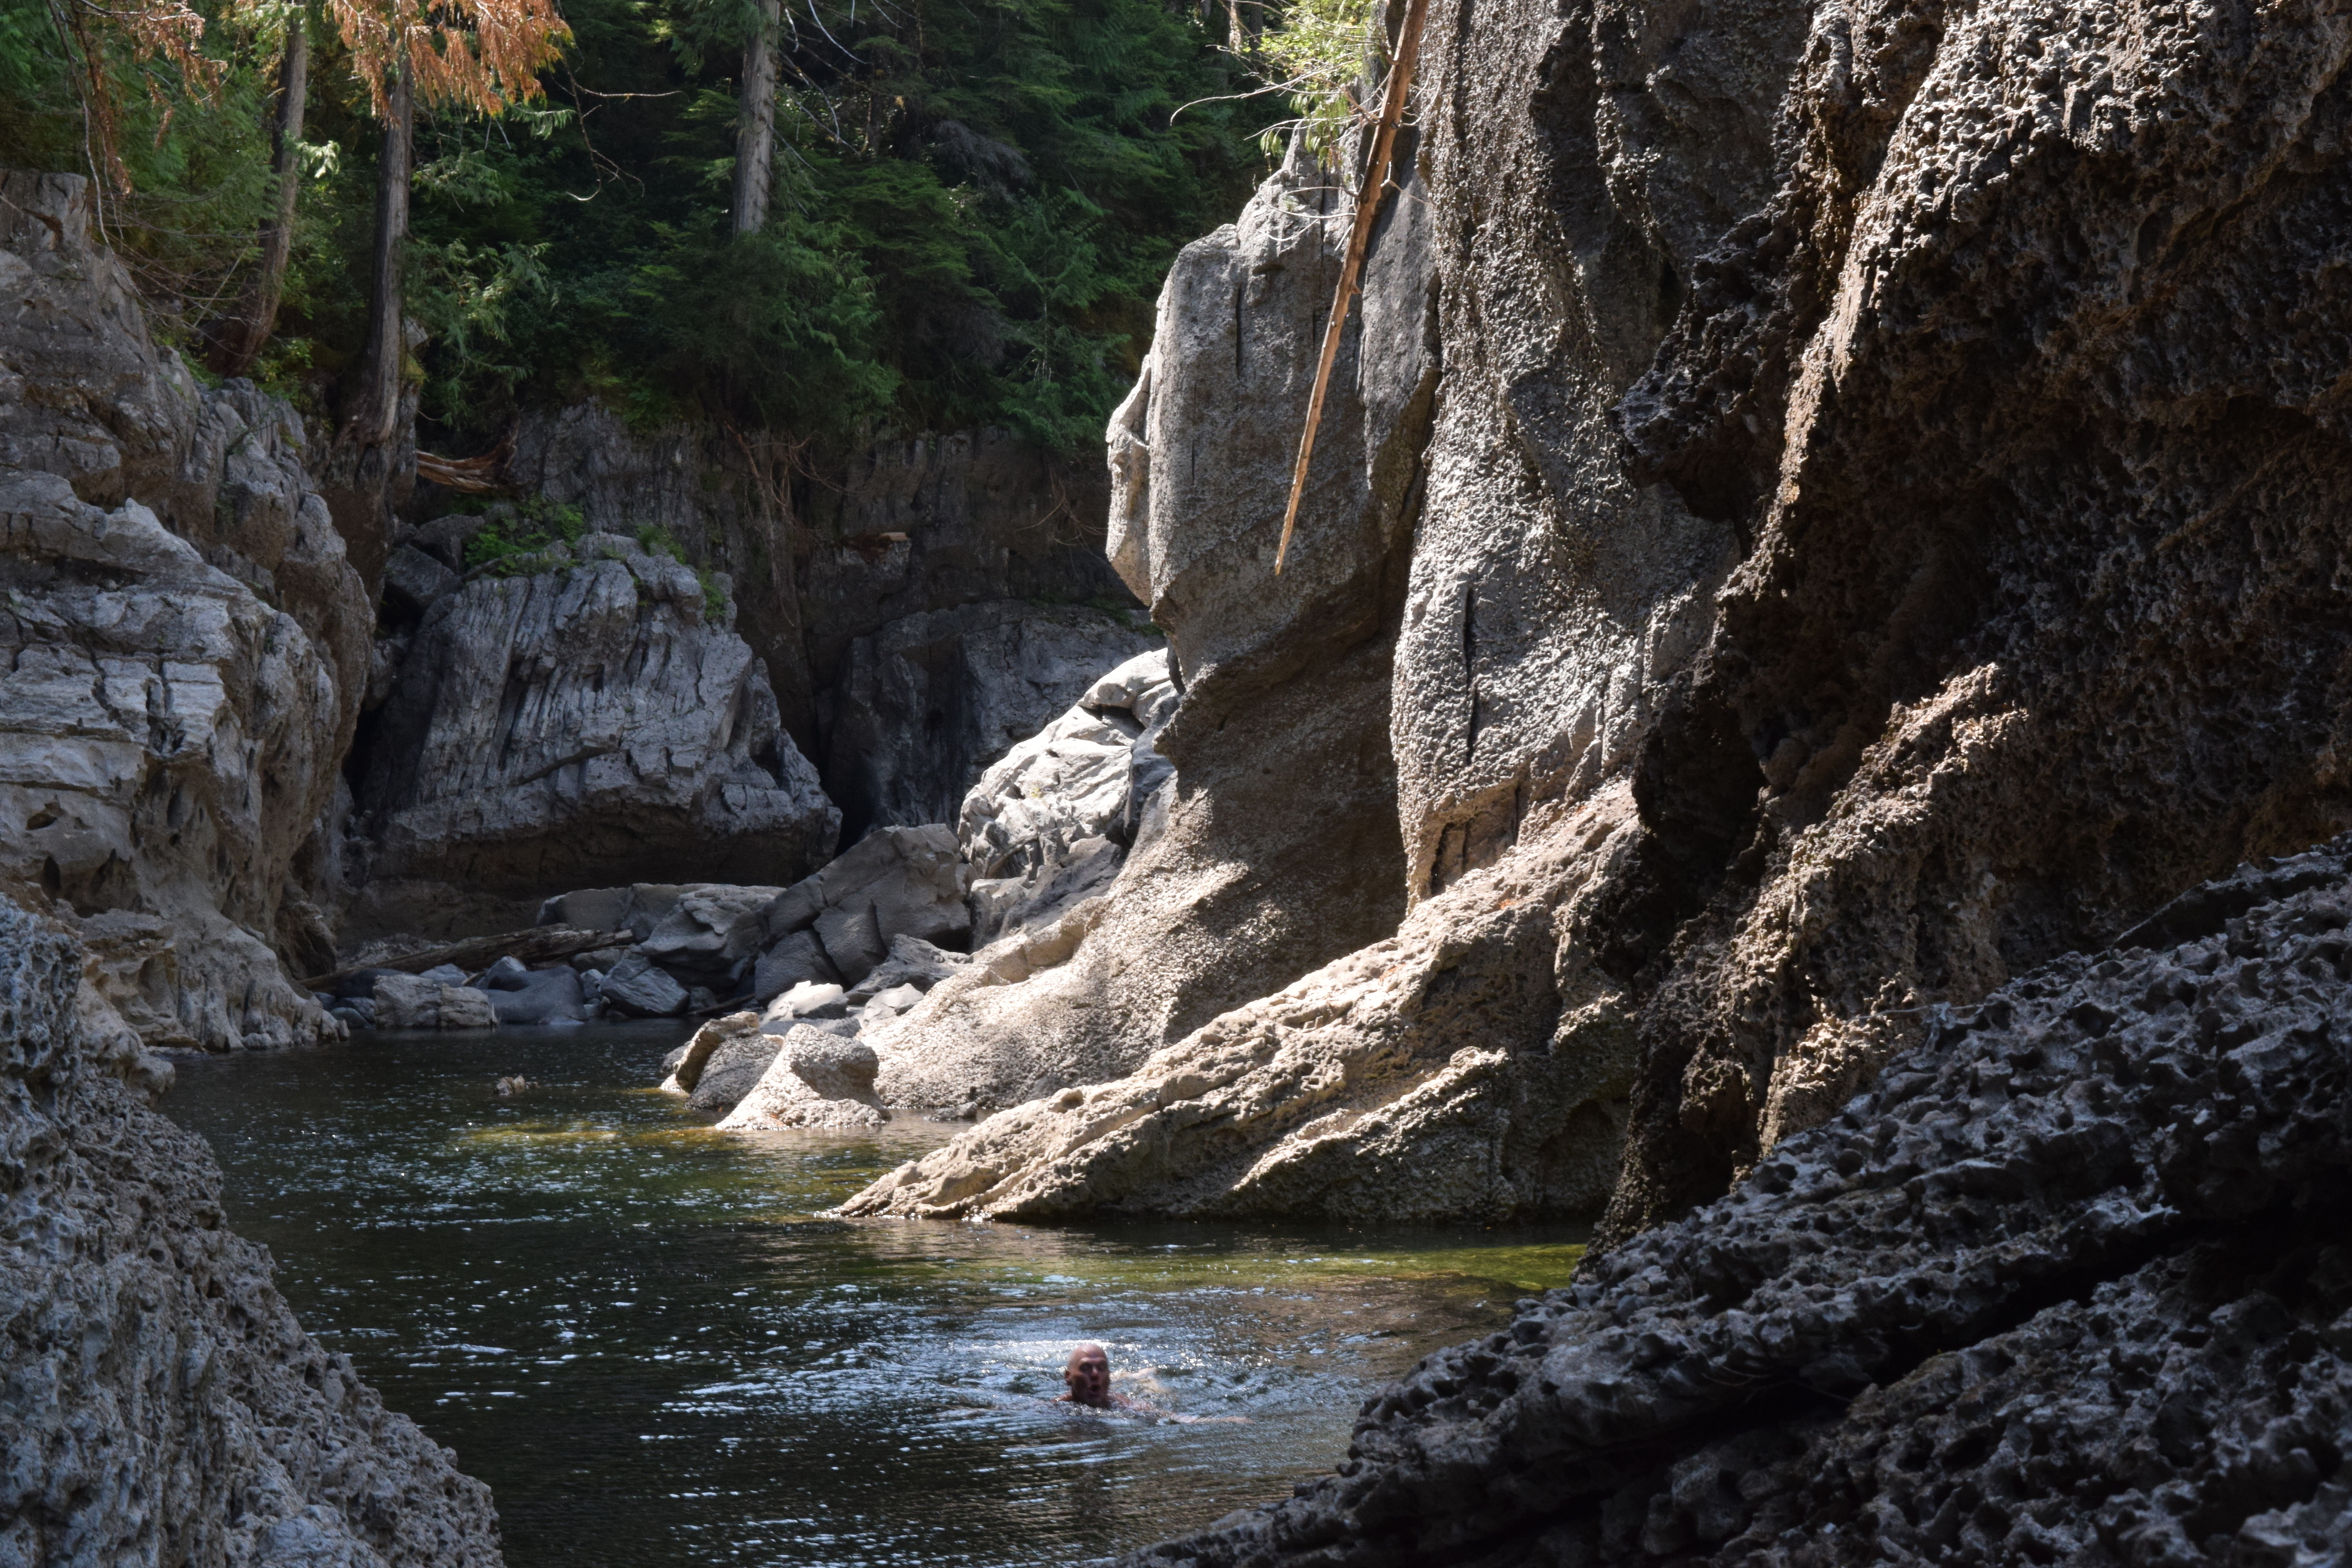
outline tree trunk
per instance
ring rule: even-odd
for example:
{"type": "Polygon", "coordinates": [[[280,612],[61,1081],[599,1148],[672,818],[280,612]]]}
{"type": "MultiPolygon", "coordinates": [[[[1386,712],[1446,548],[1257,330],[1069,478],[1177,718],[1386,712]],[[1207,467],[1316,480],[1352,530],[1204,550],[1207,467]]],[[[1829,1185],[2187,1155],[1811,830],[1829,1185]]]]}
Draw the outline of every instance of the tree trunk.
{"type": "Polygon", "coordinates": [[[733,232],[739,236],[759,232],[766,221],[772,180],[774,101],[777,81],[775,42],[781,25],[781,0],[760,0],[760,20],[744,50],[739,134],[733,191],[733,232]]]}
{"type": "Polygon", "coordinates": [[[390,441],[398,415],[405,345],[403,314],[402,258],[407,236],[413,153],[414,88],[410,69],[404,60],[388,82],[388,104],[378,174],[375,231],[367,334],[355,374],[343,439],[359,446],[380,447],[390,441]]]}
{"type": "Polygon", "coordinates": [[[273,172],[278,182],[278,204],[274,219],[261,229],[257,276],[240,299],[236,314],[219,334],[213,361],[214,371],[226,376],[247,375],[272,334],[289,254],[301,177],[299,150],[304,126],[307,89],[308,43],[304,20],[299,9],[290,20],[279,75],[280,92],[273,129],[273,172]]]}

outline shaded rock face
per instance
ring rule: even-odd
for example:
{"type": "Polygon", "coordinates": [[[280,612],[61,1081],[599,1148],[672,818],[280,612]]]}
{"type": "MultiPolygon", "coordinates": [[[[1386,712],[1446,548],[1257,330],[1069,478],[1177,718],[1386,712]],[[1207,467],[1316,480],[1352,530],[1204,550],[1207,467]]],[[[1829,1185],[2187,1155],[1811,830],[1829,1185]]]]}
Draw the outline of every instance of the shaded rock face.
{"type": "Polygon", "coordinates": [[[987,763],[1063,710],[1096,673],[1156,640],[1098,550],[1106,478],[1096,465],[1044,457],[996,429],[888,440],[863,451],[842,472],[810,476],[794,454],[710,426],[679,425],[640,435],[605,408],[586,405],[523,418],[508,474],[516,484],[582,508],[591,524],[626,533],[649,523],[669,530],[694,560],[732,575],[745,637],[769,668],[784,724],[817,765],[853,838],[873,826],[946,821],[987,763]]]}
{"type": "Polygon", "coordinates": [[[1906,1037],[1909,1010],[1938,999],[1968,1001],[2061,950],[2095,947],[2178,889],[2246,856],[2287,852],[2342,827],[2352,809],[2342,768],[2352,637],[2341,594],[2342,489],[2352,449],[2334,411],[2335,361],[2352,319],[2329,236],[2352,197],[2344,70],[2352,38],[2331,8],[2226,6],[2142,23],[2105,9],[2016,3],[1927,22],[1886,5],[1817,14],[1791,79],[1770,194],[1696,274],[1672,334],[1622,412],[1640,465],[1752,542],[1717,603],[1708,643],[1643,763],[1660,908],[1723,885],[1667,954],[1643,1023],[1647,1057],[1614,1235],[1715,1193],[1776,1138],[1823,1118],[1906,1037]]]}
{"type": "MultiPolygon", "coordinates": [[[[1265,433],[1295,431],[1312,334],[1290,340],[1286,402],[1249,403],[1251,300],[1309,265],[1313,244],[1251,252],[1266,204],[1171,273],[1150,373],[1111,429],[1111,554],[1167,628],[1187,695],[1159,746],[1176,763],[1170,886],[1224,858],[1213,836],[1180,837],[1187,810],[1317,839],[1328,819],[1213,769],[1236,729],[1318,689],[1294,631],[1393,614],[1384,764],[1394,771],[1402,893],[1432,907],[1485,871],[1537,902],[1483,986],[1550,988],[1558,1008],[1420,1047],[1390,1106],[1465,1049],[1502,1054],[1479,1097],[1493,1128],[1548,1092],[1587,1016],[1629,1025],[1639,1070],[1590,1131],[1626,1143],[1604,1239],[1619,1239],[1721,1194],[1778,1141],[1832,1115],[1945,1003],[1965,1005],[2059,953],[2096,948],[2183,888],[2247,857],[2290,852],[2352,822],[2343,756],[2352,637],[2339,584],[2343,438],[2331,391],[2352,321],[2330,238],[2351,192],[2345,31],[2332,10],[2226,5],[2146,24],[2103,7],[1725,5],[1569,6],[1434,0],[1412,173],[1373,245],[1361,342],[1401,342],[1407,273],[1440,382],[1425,419],[1377,391],[1323,427],[1328,483],[1406,468],[1410,540],[1304,528],[1281,584],[1265,574],[1285,479],[1265,433]],[[1246,272],[1209,267],[1221,244],[1252,255],[1246,272]]],[[[1109,1084],[1206,1019],[1139,1041],[1169,1011],[1086,966],[1099,931],[1056,972],[968,1004],[943,986],[924,1010],[964,1032],[929,1078],[1012,1087],[1003,1104],[1087,1083],[1135,1105],[1153,1083],[1109,1084]],[[1129,1036],[1053,1021],[1055,986],[1141,1021],[1129,1036]]],[[[1123,1206],[1190,1210],[1201,1172],[1245,1168],[1226,1121],[1161,1126],[1168,1157],[1118,1188],[1123,1206]]],[[[971,1158],[1002,1194],[1068,1191],[1049,1139],[971,1158]]],[[[1133,856],[1103,931],[1150,921],[1152,846],[1133,856]]],[[[1253,1006],[1333,956],[1252,971],[1255,931],[1230,943],[1253,1006]]],[[[1512,1163],[1500,1132],[1478,1145],[1491,1169],[1512,1163]]],[[[1257,847],[1231,860],[1280,875],[1257,847]]]]}
{"type": "Polygon", "coordinates": [[[373,880],[447,883],[531,904],[592,879],[728,875],[787,884],[829,857],[840,821],[782,723],[763,668],[690,569],[612,534],[581,540],[578,562],[528,577],[481,579],[433,605],[364,744],[360,796],[373,880]]]}
{"type": "Polygon", "coordinates": [[[71,176],[0,174],[0,575],[10,612],[0,626],[0,879],[81,931],[99,960],[100,987],[149,1042],[220,1049],[306,1042],[342,1032],[283,972],[326,969],[332,950],[318,904],[333,900],[338,769],[368,676],[367,600],[326,509],[299,466],[304,432],[290,409],[240,383],[202,391],[174,354],[153,347],[122,265],[91,239],[86,183],[71,176]]]}
{"type": "Polygon", "coordinates": [[[0,901],[0,1204],[12,1244],[0,1268],[0,1354],[10,1371],[0,1391],[0,1552],[12,1562],[79,1565],[148,1562],[225,1564],[335,1563],[355,1568],[493,1568],[501,1559],[489,1494],[405,1417],[386,1410],[343,1358],[305,1336],[274,1288],[268,1254],[223,1227],[220,1175],[205,1144],[149,1109],[131,1085],[155,1082],[135,1037],[86,982],[82,956],[63,931],[0,901]]]}
{"type": "Polygon", "coordinates": [[[824,778],[843,809],[845,833],[858,835],[869,825],[917,826],[954,820],[959,805],[990,765],[1081,697],[1101,673],[1158,643],[1157,633],[1099,610],[999,601],[906,616],[848,646],[836,684],[819,696],[819,724],[825,740],[824,778]]]}
{"type": "Polygon", "coordinates": [[[2352,1550],[2352,1258],[2339,1220],[2352,1180],[2352,841],[2201,889],[2105,955],[2063,959],[1964,1010],[1937,1007],[1873,1090],[1766,1154],[1735,1194],[1586,1262],[1571,1288],[1523,1302],[1508,1330],[1436,1355],[1367,1404],[1341,1471],[1130,1563],[1254,1564],[1984,1562],[2322,1563],[2352,1550]]]}

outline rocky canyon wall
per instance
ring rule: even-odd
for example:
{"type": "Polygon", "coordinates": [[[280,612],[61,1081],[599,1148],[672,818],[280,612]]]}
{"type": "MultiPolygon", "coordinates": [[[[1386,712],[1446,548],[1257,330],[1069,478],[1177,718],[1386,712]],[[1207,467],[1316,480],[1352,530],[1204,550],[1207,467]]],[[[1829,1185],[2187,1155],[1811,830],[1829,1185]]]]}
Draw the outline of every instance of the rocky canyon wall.
{"type": "Polygon", "coordinates": [[[730,575],[742,634],[767,666],[784,724],[816,767],[852,840],[871,826],[952,822],[962,795],[991,761],[1045,725],[1106,670],[1160,638],[1100,552],[1106,481],[1096,461],[1043,455],[1001,429],[885,438],[841,461],[820,464],[772,437],[699,423],[634,431],[609,409],[583,405],[527,415],[518,427],[506,478],[522,490],[580,507],[592,526],[627,534],[651,525],[670,533],[691,561],[730,575]]]}
{"type": "Polygon", "coordinates": [[[91,236],[84,184],[72,176],[0,174],[0,572],[8,606],[0,631],[0,861],[9,888],[78,931],[99,961],[107,996],[151,1043],[223,1049],[338,1037],[342,1029],[286,980],[333,956],[319,908],[333,878],[341,764],[367,682],[370,604],[327,510],[301,467],[304,430],[291,410],[240,384],[208,391],[151,341],[127,272],[91,236]]]}
{"type": "Polygon", "coordinates": [[[501,1556],[488,1490],[359,1379],[346,1357],[326,1352],[302,1331],[273,1285],[268,1254],[224,1227],[218,1172],[207,1147],[150,1108],[171,1076],[100,994],[100,963],[57,925],[0,900],[0,1220],[10,1241],[0,1303],[0,1557],[24,1564],[204,1563],[233,1568],[332,1563],[350,1568],[495,1568],[501,1556]]]}
{"type": "MultiPolygon", "coordinates": [[[[1403,922],[1341,958],[1295,951],[1253,972],[1249,933],[1227,943],[1223,1016],[1131,1030],[1079,1072],[861,1196],[859,1210],[923,1213],[1601,1214],[1618,1240],[1721,1194],[1780,1139],[1823,1121],[1947,1004],[1967,1004],[2062,952],[2095,949],[2200,877],[2329,837],[2352,811],[2338,758],[2351,637],[2338,582],[2345,446],[2333,391],[2352,318],[2334,259],[2345,169],[2347,21],[2330,7],[2210,6],[2145,16],[2104,6],[1748,4],[1520,5],[1512,0],[1434,0],[1402,187],[1390,195],[1323,440],[1357,486],[1409,472],[1397,532],[1338,534],[1316,504],[1282,579],[1267,570],[1313,334],[1291,349],[1290,383],[1259,409],[1223,388],[1250,358],[1251,300],[1297,263],[1270,251],[1203,309],[1190,254],[1171,279],[1149,376],[1111,431],[1112,553],[1168,629],[1186,694],[1162,741],[1192,809],[1213,820],[1254,752],[1232,724],[1318,689],[1305,664],[1261,655],[1349,616],[1392,628],[1380,656],[1399,847],[1379,874],[1403,922]],[[1412,275],[1431,391],[1410,409],[1364,377],[1412,275]]],[[[1143,914],[1149,851],[1062,983],[1089,1004],[1181,920],[1143,914]]],[[[1333,824],[1310,793],[1253,830],[1320,846],[1333,824]]],[[[1299,882],[1275,897],[1340,920],[1364,910],[1299,882]]]]}

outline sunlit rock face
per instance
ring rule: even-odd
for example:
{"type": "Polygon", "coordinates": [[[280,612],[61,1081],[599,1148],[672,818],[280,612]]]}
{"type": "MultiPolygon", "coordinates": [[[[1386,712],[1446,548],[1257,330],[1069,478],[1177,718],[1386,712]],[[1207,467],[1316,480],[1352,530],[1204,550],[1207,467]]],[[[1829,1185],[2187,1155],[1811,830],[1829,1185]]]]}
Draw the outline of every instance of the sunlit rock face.
{"type": "Polygon", "coordinates": [[[303,428],[289,408],[241,383],[203,391],[174,353],[154,348],[123,267],[91,237],[86,183],[68,175],[0,174],[0,573],[9,613],[0,619],[0,876],[17,898],[47,908],[89,942],[107,996],[149,1043],[225,1048],[284,1045],[342,1032],[287,975],[328,967],[333,952],[318,908],[332,881],[339,771],[367,678],[369,606],[330,517],[299,465],[303,428]]]}
{"type": "Polygon", "coordinates": [[[61,927],[0,901],[0,1218],[11,1241],[0,1268],[0,1554],[20,1563],[335,1563],[355,1568],[495,1568],[501,1556],[489,1493],[404,1416],[387,1411],[344,1356],[326,1352],[303,1332],[273,1285],[268,1254],[224,1227],[219,1172],[206,1145],[148,1107],[168,1077],[89,981],[97,967],[61,927]]]}
{"type": "MultiPolygon", "coordinates": [[[[1780,1140],[1832,1116],[1943,1003],[1966,1004],[2062,952],[2094,950],[2179,890],[2244,858],[2297,851],[2352,821],[2342,737],[2352,723],[2352,625],[2341,612],[2345,437],[2332,392],[2352,316],[2335,260],[2351,105],[2336,84],[2352,39],[2329,12],[2231,5],[2155,20],[2021,0],[1958,16],[1916,5],[1491,6],[1434,0],[1401,186],[1380,223],[1289,564],[1269,572],[1327,291],[1304,287],[1334,231],[1254,249],[1285,181],[1171,274],[1151,367],[1111,430],[1110,556],[1152,605],[1188,689],[1162,740],[1185,810],[1282,842],[1324,846],[1332,801],[1309,788],[1276,799],[1213,769],[1251,717],[1309,700],[1335,724],[1349,688],[1285,638],[1392,616],[1376,641],[1399,844],[1382,876],[1405,924],[1302,966],[1252,962],[1292,948],[1234,928],[1224,1019],[1174,1014],[1150,1054],[1067,1052],[1082,1109],[1039,1101],[865,1201],[909,1212],[1201,1212],[1255,1204],[1274,1172],[1331,1171],[1286,1193],[1307,1212],[1594,1213],[1617,1240],[1723,1193],[1780,1140]],[[1303,302],[1261,404],[1249,334],[1289,288],[1303,302]],[[1402,473],[1392,532],[1317,498],[1402,473]],[[1428,401],[1397,398],[1372,347],[1411,341],[1427,356],[1428,401]],[[1232,670],[1252,671],[1246,703],[1218,695],[1232,670]]],[[[1051,982],[1087,1003],[1139,988],[1097,978],[1150,941],[1087,935],[1051,982]]],[[[1201,899],[1156,914],[1139,851],[1113,915],[1175,931],[1201,899]]],[[[1347,912],[1370,901],[1293,892],[1284,909],[1347,912]]],[[[1184,868],[1220,863],[1207,841],[1177,847],[1184,868]]]]}

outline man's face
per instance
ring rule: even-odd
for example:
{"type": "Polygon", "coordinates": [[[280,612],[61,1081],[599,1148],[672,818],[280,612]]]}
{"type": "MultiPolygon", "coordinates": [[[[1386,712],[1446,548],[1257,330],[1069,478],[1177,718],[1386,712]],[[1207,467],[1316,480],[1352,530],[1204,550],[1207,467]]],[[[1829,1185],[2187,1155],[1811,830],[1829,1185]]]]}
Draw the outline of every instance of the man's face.
{"type": "Polygon", "coordinates": [[[1089,1349],[1076,1355],[1066,1369],[1065,1378],[1070,1397],[1075,1403],[1100,1406],[1108,1404],[1109,1373],[1107,1354],[1099,1349],[1089,1349]]]}

